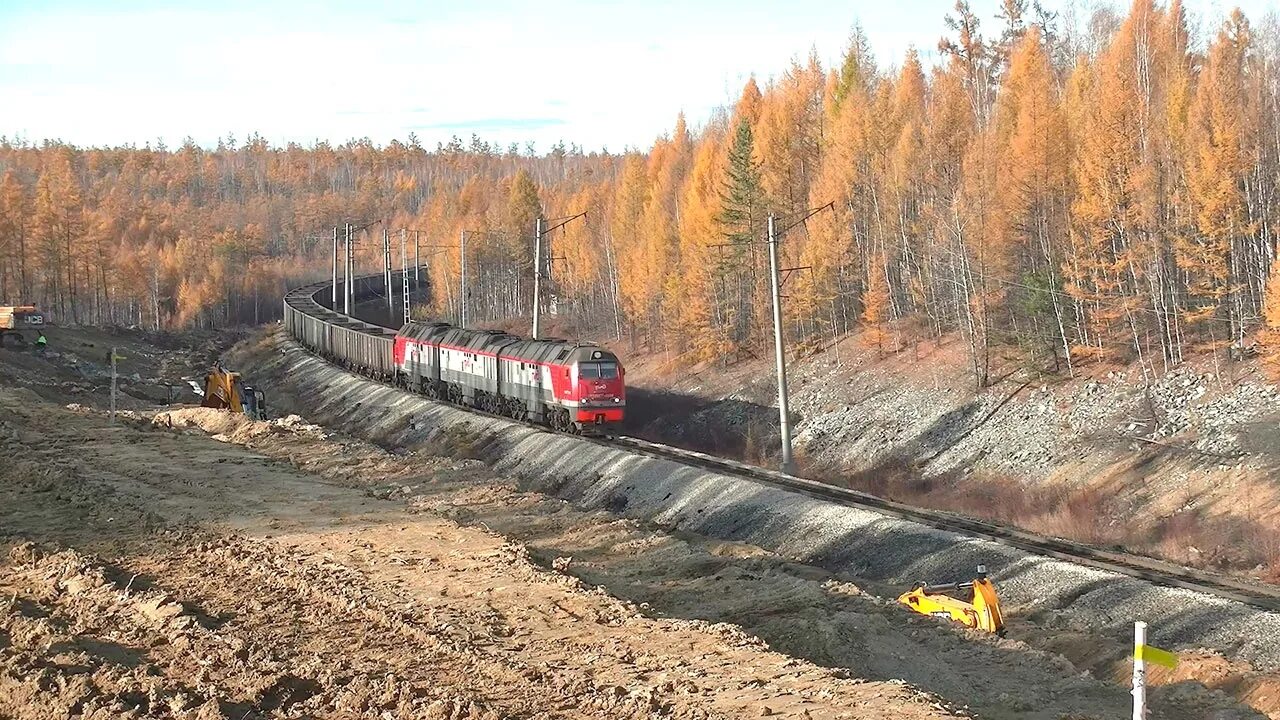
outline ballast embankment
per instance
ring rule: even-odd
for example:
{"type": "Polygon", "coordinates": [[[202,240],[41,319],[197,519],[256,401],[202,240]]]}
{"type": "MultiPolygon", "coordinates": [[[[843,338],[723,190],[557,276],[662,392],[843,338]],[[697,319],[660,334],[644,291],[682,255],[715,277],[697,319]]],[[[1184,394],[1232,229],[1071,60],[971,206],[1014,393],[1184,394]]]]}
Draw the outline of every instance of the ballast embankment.
{"type": "Polygon", "coordinates": [[[1151,642],[1178,649],[1206,648],[1249,663],[1267,673],[1280,669],[1280,651],[1273,639],[1280,636],[1280,615],[1218,598],[1042,557],[994,542],[964,536],[618,448],[457,409],[355,376],[308,353],[278,330],[234,349],[226,360],[260,386],[270,389],[273,406],[401,451],[448,451],[484,460],[530,489],[668,528],[753,544],[802,562],[874,582],[903,587],[920,580],[938,581],[963,577],[981,563],[988,567],[1014,617],[1036,614],[1112,636],[1122,643],[1137,618],[1151,623],[1151,642]]]}

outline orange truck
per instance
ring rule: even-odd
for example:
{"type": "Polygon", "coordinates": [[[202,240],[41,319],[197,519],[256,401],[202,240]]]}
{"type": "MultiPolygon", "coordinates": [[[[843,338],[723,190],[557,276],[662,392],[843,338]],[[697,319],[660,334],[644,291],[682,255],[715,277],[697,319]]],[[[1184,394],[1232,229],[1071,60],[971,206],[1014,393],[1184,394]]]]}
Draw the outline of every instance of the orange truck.
{"type": "Polygon", "coordinates": [[[19,345],[34,342],[45,327],[45,317],[34,305],[17,305],[15,306],[0,306],[0,347],[4,346],[9,337],[14,338],[14,343],[19,345]]]}

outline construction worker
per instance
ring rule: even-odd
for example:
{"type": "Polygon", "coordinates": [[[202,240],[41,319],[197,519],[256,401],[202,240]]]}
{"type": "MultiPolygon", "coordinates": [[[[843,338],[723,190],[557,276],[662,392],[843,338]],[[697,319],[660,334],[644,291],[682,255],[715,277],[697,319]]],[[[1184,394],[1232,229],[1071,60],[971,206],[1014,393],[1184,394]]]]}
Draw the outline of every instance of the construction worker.
{"type": "Polygon", "coordinates": [[[39,331],[36,341],[36,350],[39,355],[44,355],[47,345],[47,339],[43,332],[44,331],[39,331]]]}

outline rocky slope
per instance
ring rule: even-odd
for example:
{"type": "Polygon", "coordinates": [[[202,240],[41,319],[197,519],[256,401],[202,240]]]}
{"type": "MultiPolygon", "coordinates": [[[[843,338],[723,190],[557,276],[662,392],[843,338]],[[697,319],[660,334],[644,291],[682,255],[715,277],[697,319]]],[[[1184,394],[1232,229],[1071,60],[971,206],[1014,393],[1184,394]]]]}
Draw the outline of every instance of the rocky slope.
{"type": "MultiPolygon", "coordinates": [[[[1280,548],[1272,538],[1280,527],[1280,502],[1276,502],[1280,463],[1280,393],[1256,364],[1226,364],[1205,358],[1156,376],[1134,367],[1077,367],[1075,377],[1048,376],[1015,367],[990,388],[975,392],[964,370],[963,349],[955,343],[882,354],[853,337],[821,353],[793,361],[790,367],[795,446],[806,474],[908,500],[1016,522],[1038,530],[1162,554],[1179,561],[1266,574],[1275,574],[1280,548]]],[[[749,460],[776,462],[778,420],[772,366],[765,359],[726,369],[710,367],[683,373],[658,368],[657,360],[640,356],[629,362],[636,431],[669,442],[736,454],[749,460]]]]}

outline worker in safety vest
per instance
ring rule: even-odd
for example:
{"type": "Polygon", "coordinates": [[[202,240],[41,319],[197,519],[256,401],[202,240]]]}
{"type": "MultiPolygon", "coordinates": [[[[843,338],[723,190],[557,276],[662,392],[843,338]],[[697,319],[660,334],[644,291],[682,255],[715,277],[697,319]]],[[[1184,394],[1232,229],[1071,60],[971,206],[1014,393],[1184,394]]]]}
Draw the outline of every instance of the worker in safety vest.
{"type": "Polygon", "coordinates": [[[36,349],[39,354],[43,355],[47,347],[47,339],[43,332],[40,331],[36,340],[36,349]]]}

